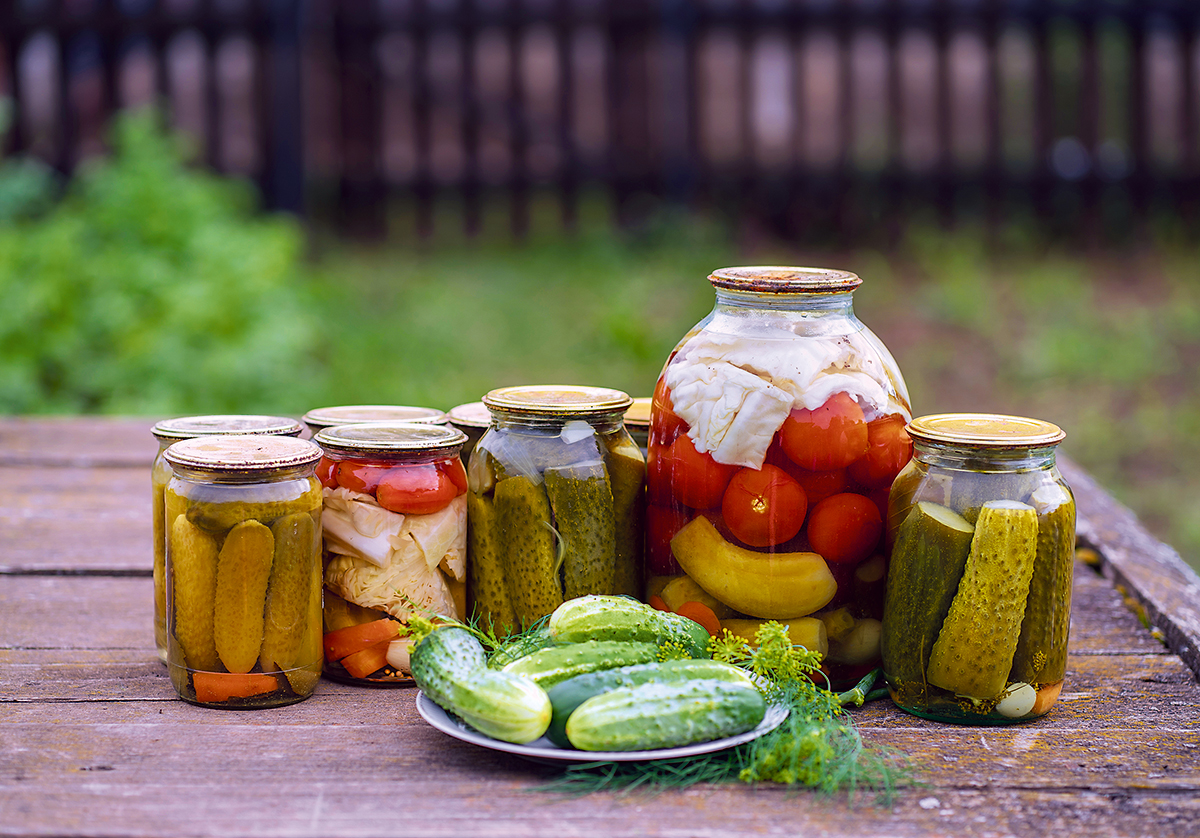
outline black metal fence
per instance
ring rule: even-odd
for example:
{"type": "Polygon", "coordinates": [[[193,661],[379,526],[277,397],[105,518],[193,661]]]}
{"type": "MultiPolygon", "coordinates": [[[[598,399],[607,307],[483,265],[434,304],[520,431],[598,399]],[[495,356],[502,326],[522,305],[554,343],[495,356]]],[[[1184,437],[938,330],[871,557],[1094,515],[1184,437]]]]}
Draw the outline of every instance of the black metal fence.
{"type": "Polygon", "coordinates": [[[1068,234],[1105,235],[1130,229],[1149,216],[1177,219],[1195,230],[1200,194],[1200,2],[1179,0],[540,0],[0,0],[0,93],[14,102],[5,151],[39,154],[65,172],[102,147],[104,121],[116,108],[162,100],[176,126],[197,136],[214,168],[255,177],[272,207],[335,216],[350,230],[379,230],[396,200],[411,205],[420,233],[448,214],[473,233],[488,209],[499,206],[515,234],[527,230],[533,197],[553,194],[565,225],[573,225],[583,196],[604,194],[620,223],[631,224],[665,206],[709,208],[774,234],[800,239],[846,240],[892,234],[913,218],[1008,220],[1019,216],[1068,234]]]}

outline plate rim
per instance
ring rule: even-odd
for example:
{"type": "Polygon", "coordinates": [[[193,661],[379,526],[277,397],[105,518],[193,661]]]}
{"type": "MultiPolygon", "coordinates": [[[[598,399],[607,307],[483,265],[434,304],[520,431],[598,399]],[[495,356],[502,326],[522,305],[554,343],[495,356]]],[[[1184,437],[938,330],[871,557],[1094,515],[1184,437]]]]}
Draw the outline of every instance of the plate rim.
{"type": "Polygon", "coordinates": [[[791,712],[786,706],[776,703],[768,704],[764,719],[753,729],[733,736],[672,748],[632,751],[585,751],[558,746],[544,736],[529,744],[521,745],[491,738],[458,720],[418,688],[415,700],[418,713],[430,726],[456,739],[493,750],[516,755],[536,762],[551,763],[638,762],[679,758],[717,752],[757,739],[779,726],[791,712]]]}

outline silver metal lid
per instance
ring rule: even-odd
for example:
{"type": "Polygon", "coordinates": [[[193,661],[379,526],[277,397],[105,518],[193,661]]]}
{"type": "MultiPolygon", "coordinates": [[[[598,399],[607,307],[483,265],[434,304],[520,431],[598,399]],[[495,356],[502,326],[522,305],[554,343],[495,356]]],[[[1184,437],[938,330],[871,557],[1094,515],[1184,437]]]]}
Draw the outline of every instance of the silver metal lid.
{"type": "Polygon", "coordinates": [[[317,464],[322,455],[321,449],[310,441],[293,437],[264,435],[211,435],[191,438],[174,443],[162,455],[172,467],[226,473],[252,474],[291,470],[317,464]]]}
{"type": "Polygon", "coordinates": [[[792,293],[847,292],[855,289],[863,282],[856,274],[843,270],[807,267],[767,266],[725,267],[715,271],[708,277],[713,287],[759,293],[792,293]]]}
{"type": "Polygon", "coordinates": [[[200,436],[222,434],[257,434],[287,436],[298,436],[305,428],[301,422],[293,418],[267,415],[206,415],[182,417],[158,421],[152,428],[152,434],[161,441],[182,440],[200,436]]]}
{"type": "Polygon", "coordinates": [[[311,410],[303,416],[303,420],[315,433],[317,429],[352,423],[371,422],[410,422],[440,424],[446,422],[446,414],[440,409],[418,406],[382,405],[350,405],[325,407],[311,410]]]}
{"type": "Polygon", "coordinates": [[[450,409],[447,413],[448,421],[455,426],[475,428],[487,428],[491,421],[491,413],[481,400],[456,406],[450,409]]]}
{"type": "Polygon", "coordinates": [[[341,425],[325,428],[317,432],[313,440],[327,452],[354,456],[444,452],[455,455],[467,440],[466,434],[452,426],[433,424],[394,422],[373,422],[341,425]]]}
{"type": "Polygon", "coordinates": [[[625,393],[614,389],[573,385],[523,385],[493,390],[484,397],[483,402],[490,411],[500,411],[510,414],[559,418],[583,418],[625,412],[634,401],[625,393]]]}
{"type": "Polygon", "coordinates": [[[916,417],[905,428],[915,441],[962,445],[984,448],[1030,448],[1057,445],[1066,437],[1065,432],[1055,424],[1037,419],[999,414],[951,413],[916,417]]]}

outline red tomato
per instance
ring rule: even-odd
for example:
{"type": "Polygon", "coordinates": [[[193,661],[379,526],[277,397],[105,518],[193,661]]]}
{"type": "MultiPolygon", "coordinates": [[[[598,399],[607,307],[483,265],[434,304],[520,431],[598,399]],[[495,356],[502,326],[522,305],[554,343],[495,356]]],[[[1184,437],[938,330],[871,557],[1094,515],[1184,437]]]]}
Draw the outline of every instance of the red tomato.
{"type": "Polygon", "coordinates": [[[671,551],[670,544],[672,538],[690,519],[690,515],[683,511],[666,506],[651,505],[646,508],[646,557],[649,573],[653,575],[674,575],[682,572],[671,551]]]}
{"type": "Polygon", "coordinates": [[[336,476],[337,461],[322,457],[317,466],[315,473],[323,487],[333,489],[338,487],[336,476]]]}
{"type": "Polygon", "coordinates": [[[406,514],[427,514],[439,511],[447,506],[460,492],[458,487],[447,472],[433,463],[405,466],[396,466],[390,469],[380,478],[376,491],[376,496],[380,506],[391,511],[406,514]]]}
{"type": "Polygon", "coordinates": [[[811,411],[803,408],[793,409],[780,430],[783,449],[792,461],[806,469],[819,471],[843,468],[866,453],[868,446],[867,424],[861,409],[853,398],[846,393],[836,393],[821,406],[811,411]]]}
{"type": "Polygon", "coordinates": [[[717,463],[710,454],[698,452],[687,434],[680,434],[666,451],[659,450],[656,457],[654,478],[659,481],[665,479],[675,500],[680,504],[695,509],[708,509],[720,504],[725,490],[738,466],[717,463]]]}
{"type": "Polygon", "coordinates": [[[825,471],[813,471],[806,469],[802,469],[793,465],[789,473],[800,485],[804,490],[810,505],[814,506],[830,496],[843,492],[849,485],[848,477],[845,469],[837,469],[825,471]]]}
{"type": "Polygon", "coordinates": [[[670,392],[666,387],[664,378],[660,378],[656,386],[652,401],[651,412],[650,438],[654,443],[664,446],[670,445],[687,427],[683,419],[674,413],[670,392]]]}
{"type": "Polygon", "coordinates": [[[849,475],[859,484],[869,487],[888,485],[908,462],[912,454],[912,441],[904,427],[906,423],[902,416],[893,414],[868,423],[868,448],[865,454],[849,466],[849,475]]]}
{"type": "Polygon", "coordinates": [[[457,494],[464,494],[468,489],[468,479],[465,467],[461,460],[462,459],[456,458],[438,463],[438,468],[446,473],[449,478],[459,490],[457,494]]]}
{"type": "Polygon", "coordinates": [[[882,517],[877,506],[871,499],[859,494],[846,492],[834,495],[816,505],[809,516],[807,527],[808,539],[813,549],[831,563],[857,563],[872,553],[878,545],[882,530],[882,517]]]}
{"type": "Polygon", "coordinates": [[[724,493],[721,508],[725,523],[737,539],[748,545],[756,547],[772,547],[793,538],[802,526],[807,508],[807,498],[799,483],[780,468],[765,463],[761,470],[743,468],[734,475],[724,493]]]}
{"type": "Polygon", "coordinates": [[[374,494],[380,478],[391,468],[393,464],[377,464],[348,461],[341,461],[337,463],[336,478],[338,485],[356,492],[374,494]]]}

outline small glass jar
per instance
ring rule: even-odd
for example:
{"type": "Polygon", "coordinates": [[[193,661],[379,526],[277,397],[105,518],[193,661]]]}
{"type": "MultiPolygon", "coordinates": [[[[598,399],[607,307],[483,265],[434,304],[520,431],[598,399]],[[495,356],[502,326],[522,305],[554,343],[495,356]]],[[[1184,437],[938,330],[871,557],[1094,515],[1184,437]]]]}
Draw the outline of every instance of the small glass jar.
{"type": "Polygon", "coordinates": [[[637,594],[640,590],[645,462],[621,420],[632,399],[624,393],[606,388],[546,385],[503,388],[488,393],[483,400],[492,415],[492,425],[477,444],[469,465],[470,594],[474,617],[502,634],[532,624],[566,600],[588,594],[637,594]]]}
{"type": "Polygon", "coordinates": [[[217,434],[261,434],[298,437],[305,427],[299,421],[286,417],[247,415],[204,415],[163,420],[153,425],[152,432],[160,445],[152,466],[153,577],[154,583],[154,636],[159,659],[165,663],[167,659],[165,591],[165,568],[166,532],[164,506],[164,492],[173,472],[162,455],[171,444],[184,439],[217,434]]]}
{"type": "Polygon", "coordinates": [[[877,665],[887,558],[883,525],[890,485],[912,454],[905,426],[911,415],[905,383],[891,354],[854,313],[852,295],[862,280],[850,272],[814,268],[744,267],[718,270],[709,277],[716,294],[715,308],[680,341],[667,360],[654,393],[648,451],[647,598],[657,606],[697,615],[750,639],[764,619],[785,622],[795,643],[823,653],[823,670],[835,688],[852,685],[877,665]]]}
{"type": "Polygon", "coordinates": [[[175,472],[165,491],[165,511],[169,522],[166,556],[167,662],[171,680],[181,698],[194,704],[232,709],[273,707],[297,702],[312,694],[322,669],[320,561],[321,486],[313,474],[321,450],[307,440],[263,435],[220,435],[183,440],[170,446],[163,455],[175,472]]]}
{"type": "Polygon", "coordinates": [[[464,444],[461,454],[464,464],[469,462],[470,454],[491,423],[491,414],[481,400],[458,405],[450,409],[447,413],[448,422],[467,436],[467,440],[464,444]]]}
{"type": "Polygon", "coordinates": [[[309,411],[301,418],[312,435],[325,428],[346,424],[369,422],[413,422],[423,424],[444,424],[447,419],[445,412],[435,408],[419,406],[379,405],[348,405],[317,408],[309,411]]]}
{"type": "Polygon", "coordinates": [[[399,627],[413,615],[463,620],[466,614],[467,477],[459,454],[466,435],[447,425],[392,422],[376,422],[336,426],[320,430],[313,439],[325,452],[317,473],[323,487],[325,676],[340,682],[374,686],[398,686],[411,684],[407,637],[399,637],[399,627]]]}
{"type": "Polygon", "coordinates": [[[919,417],[907,425],[916,450],[913,459],[892,485],[887,529],[892,547],[883,621],[882,661],[894,702],[905,711],[930,719],[965,724],[1005,724],[1041,717],[1054,705],[1062,688],[1066,664],[1074,556],[1076,510],[1072,493],[1056,467],[1055,450],[1066,434],[1052,423],[1022,417],[961,413],[919,417]]]}

